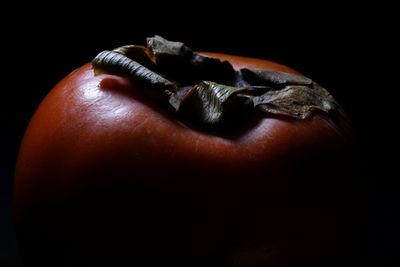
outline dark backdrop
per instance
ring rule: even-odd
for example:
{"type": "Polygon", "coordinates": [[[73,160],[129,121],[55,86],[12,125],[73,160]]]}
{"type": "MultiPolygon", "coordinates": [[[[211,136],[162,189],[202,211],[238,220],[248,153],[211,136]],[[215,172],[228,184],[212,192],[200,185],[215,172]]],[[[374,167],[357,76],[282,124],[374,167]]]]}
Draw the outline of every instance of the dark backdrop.
{"type": "Polygon", "coordinates": [[[294,7],[288,12],[289,7],[271,8],[243,5],[232,10],[204,6],[198,9],[190,7],[176,9],[165,6],[157,8],[154,2],[143,6],[103,5],[95,10],[84,12],[73,7],[73,2],[39,13],[26,11],[27,15],[19,15],[6,23],[2,64],[10,71],[2,73],[0,151],[0,266],[20,266],[11,215],[12,180],[18,148],[25,129],[30,118],[42,99],[61,78],[79,66],[91,60],[99,51],[131,43],[143,43],[146,37],[157,33],[171,40],[183,41],[195,50],[222,52],[269,59],[285,64],[316,80],[330,91],[349,113],[359,134],[361,154],[365,163],[365,186],[369,194],[369,217],[364,244],[363,266],[400,266],[400,238],[399,217],[400,190],[389,170],[395,159],[389,159],[387,151],[395,148],[391,141],[396,135],[392,127],[391,113],[394,108],[384,103],[392,98],[384,84],[387,79],[386,69],[380,60],[390,53],[384,27],[379,27],[371,15],[377,15],[378,9],[371,13],[365,10],[327,6],[317,12],[312,8],[307,12],[301,12],[294,7]],[[15,22],[21,18],[21,24],[15,22]]]}

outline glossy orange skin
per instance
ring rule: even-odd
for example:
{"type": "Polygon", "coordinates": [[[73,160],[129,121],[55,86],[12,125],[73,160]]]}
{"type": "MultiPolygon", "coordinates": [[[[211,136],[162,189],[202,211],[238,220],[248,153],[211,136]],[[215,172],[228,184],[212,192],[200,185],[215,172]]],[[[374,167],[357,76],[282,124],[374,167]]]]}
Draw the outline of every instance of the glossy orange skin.
{"type": "MultiPolygon", "coordinates": [[[[199,266],[348,266],[354,266],[357,253],[362,205],[358,188],[358,175],[351,144],[352,132],[344,113],[334,119],[324,114],[315,114],[311,119],[303,121],[277,117],[251,118],[249,124],[232,133],[217,135],[193,129],[176,120],[172,114],[143,97],[136,85],[123,78],[110,75],[94,76],[91,65],[87,64],[71,73],[52,90],[39,107],[26,132],[18,159],[15,182],[15,210],[18,236],[22,256],[26,266],[199,266]]],[[[297,73],[289,68],[269,61],[219,54],[209,54],[230,61],[235,68],[250,67],[262,67],[297,73]]]]}

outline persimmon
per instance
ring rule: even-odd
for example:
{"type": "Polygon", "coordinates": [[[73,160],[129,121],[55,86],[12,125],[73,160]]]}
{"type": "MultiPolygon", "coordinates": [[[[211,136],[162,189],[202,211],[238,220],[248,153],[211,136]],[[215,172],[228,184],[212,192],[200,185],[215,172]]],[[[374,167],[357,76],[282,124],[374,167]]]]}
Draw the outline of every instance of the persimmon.
{"type": "Polygon", "coordinates": [[[170,57],[157,56],[154,46],[117,49],[115,60],[100,58],[75,70],[56,85],[43,101],[29,124],[20,149],[15,180],[15,214],[19,245],[25,266],[319,266],[354,266],[357,260],[362,214],[362,201],[353,143],[354,135],[349,120],[340,106],[326,91],[319,91],[317,100],[290,100],[292,104],[283,107],[273,102],[254,104],[254,98],[292,86],[304,86],[306,91],[318,86],[291,68],[266,60],[214,53],[194,53],[180,43],[171,43],[181,49],[170,57]],[[229,89],[229,98],[238,97],[235,101],[216,99],[203,88],[195,87],[205,80],[229,89]],[[122,64],[128,57],[147,69],[143,72],[134,72],[122,64]],[[189,53],[194,71],[174,56],[189,53]],[[254,70],[265,70],[276,78],[263,78],[254,70]],[[160,81],[151,77],[151,72],[160,75],[160,81]],[[213,103],[221,106],[205,111],[213,103]],[[294,105],[301,105],[300,109],[291,110],[294,105]],[[237,78],[240,70],[246,70],[237,78]]]}

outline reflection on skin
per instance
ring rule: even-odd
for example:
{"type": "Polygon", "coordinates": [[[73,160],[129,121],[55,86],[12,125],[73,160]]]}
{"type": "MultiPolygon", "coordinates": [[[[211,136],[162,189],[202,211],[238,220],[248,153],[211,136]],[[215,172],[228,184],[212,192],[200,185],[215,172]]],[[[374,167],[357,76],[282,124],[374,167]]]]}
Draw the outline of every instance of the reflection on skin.
{"type": "Polygon", "coordinates": [[[85,107],[86,118],[88,118],[88,123],[94,123],[94,125],[100,125],[104,127],[113,125],[118,121],[126,117],[130,113],[132,113],[132,107],[136,102],[128,98],[121,94],[116,93],[114,89],[105,88],[101,83],[102,79],[100,77],[97,79],[93,79],[80,87],[77,97],[84,101],[85,107]]]}

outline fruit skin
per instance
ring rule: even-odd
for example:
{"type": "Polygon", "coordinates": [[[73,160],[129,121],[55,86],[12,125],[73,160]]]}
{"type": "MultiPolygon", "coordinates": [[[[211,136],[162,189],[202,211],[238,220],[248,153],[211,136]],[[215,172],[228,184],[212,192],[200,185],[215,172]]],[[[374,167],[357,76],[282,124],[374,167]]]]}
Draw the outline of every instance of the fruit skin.
{"type": "MultiPolygon", "coordinates": [[[[280,117],[251,118],[248,124],[230,133],[212,134],[190,128],[175,119],[173,115],[141,95],[135,84],[124,78],[105,74],[94,76],[91,65],[87,64],[68,75],[46,97],[32,119],[22,142],[16,169],[14,202],[16,227],[23,262],[28,266],[231,266],[356,266],[363,218],[363,199],[359,184],[359,170],[353,144],[353,133],[345,113],[330,119],[326,114],[315,114],[311,119],[303,121],[280,117]]],[[[271,68],[298,74],[289,68],[270,61],[219,54],[207,54],[230,61],[235,68],[271,68]]]]}

